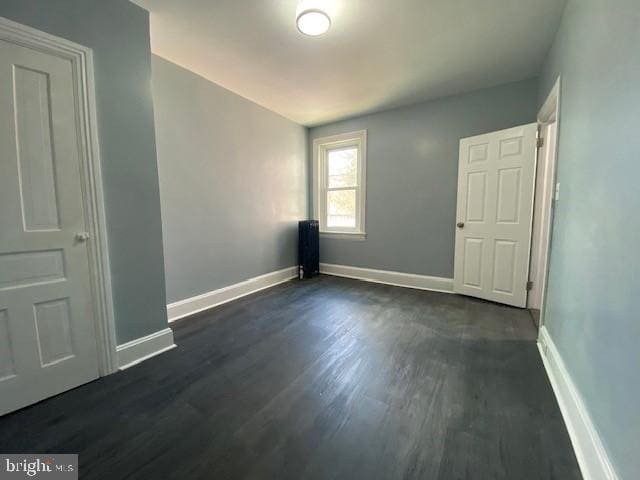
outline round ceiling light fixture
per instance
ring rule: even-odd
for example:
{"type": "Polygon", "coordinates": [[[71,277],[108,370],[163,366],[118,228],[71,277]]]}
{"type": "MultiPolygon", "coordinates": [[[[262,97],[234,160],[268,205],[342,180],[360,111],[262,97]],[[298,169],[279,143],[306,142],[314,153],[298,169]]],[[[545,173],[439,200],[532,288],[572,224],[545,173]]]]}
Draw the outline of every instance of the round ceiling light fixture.
{"type": "Polygon", "coordinates": [[[318,36],[327,32],[331,25],[331,20],[329,14],[320,8],[308,8],[299,12],[297,16],[296,22],[298,30],[302,33],[309,36],[318,36]]]}

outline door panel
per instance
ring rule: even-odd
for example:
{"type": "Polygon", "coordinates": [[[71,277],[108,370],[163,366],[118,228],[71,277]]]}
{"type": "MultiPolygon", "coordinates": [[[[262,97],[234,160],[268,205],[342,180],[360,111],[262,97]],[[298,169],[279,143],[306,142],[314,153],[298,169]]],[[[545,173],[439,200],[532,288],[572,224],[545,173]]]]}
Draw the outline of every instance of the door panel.
{"type": "Polygon", "coordinates": [[[515,270],[515,266],[517,255],[517,242],[506,240],[496,240],[494,246],[493,288],[494,293],[513,294],[516,289],[514,276],[515,270]]]}
{"type": "Polygon", "coordinates": [[[23,222],[26,231],[54,229],[59,229],[58,207],[54,177],[54,164],[51,135],[49,81],[49,76],[45,73],[14,65],[13,70],[15,109],[15,122],[21,199],[23,222]]]}
{"type": "Polygon", "coordinates": [[[63,250],[48,250],[50,251],[4,254],[0,255],[0,291],[18,287],[25,285],[51,281],[64,278],[65,274],[64,269],[63,250]]]}
{"type": "Polygon", "coordinates": [[[460,140],[460,146],[456,243],[455,250],[454,286],[456,292],[521,307],[525,307],[533,206],[533,197],[536,162],[536,147],[537,123],[460,140]]]}
{"type": "Polygon", "coordinates": [[[74,356],[74,350],[71,337],[69,297],[65,298],[36,303],[34,306],[34,312],[41,366],[45,367],[54,363],[66,360],[74,356]]]}
{"type": "Polygon", "coordinates": [[[496,223],[506,223],[517,224],[519,221],[519,206],[521,194],[520,179],[521,168],[499,169],[498,176],[497,215],[496,218],[496,223]]]}
{"type": "Polygon", "coordinates": [[[464,261],[464,270],[463,283],[466,287],[477,288],[481,288],[482,284],[482,268],[483,246],[483,239],[477,238],[465,238],[464,261]]]}
{"type": "Polygon", "coordinates": [[[87,244],[76,240],[75,234],[86,230],[80,172],[81,160],[75,83],[71,61],[0,40],[0,183],[0,360],[0,415],[89,381],[98,377],[98,359],[94,323],[87,244]]]}
{"type": "Polygon", "coordinates": [[[482,162],[487,160],[489,143],[479,143],[475,144],[469,146],[468,157],[468,163],[470,164],[478,162],[482,162]]]}
{"type": "Polygon", "coordinates": [[[0,381],[5,380],[15,375],[15,365],[9,325],[8,313],[6,309],[0,311],[0,381]]]}
{"type": "Polygon", "coordinates": [[[467,199],[466,222],[485,222],[486,200],[486,172],[473,172],[468,175],[467,184],[467,199]]]}
{"type": "Polygon", "coordinates": [[[522,152],[522,137],[516,135],[515,137],[503,139],[500,140],[500,158],[503,159],[510,156],[519,156],[522,152]]]}

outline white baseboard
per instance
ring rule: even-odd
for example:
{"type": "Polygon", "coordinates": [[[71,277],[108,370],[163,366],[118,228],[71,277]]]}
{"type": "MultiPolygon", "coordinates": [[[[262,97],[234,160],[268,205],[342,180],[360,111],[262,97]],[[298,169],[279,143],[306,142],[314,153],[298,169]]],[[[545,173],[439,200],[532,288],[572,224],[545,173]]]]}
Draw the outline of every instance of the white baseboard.
{"type": "Polygon", "coordinates": [[[297,267],[293,266],[277,271],[251,278],[242,282],[179,301],[167,305],[168,320],[171,322],[214,307],[219,305],[264,289],[280,284],[297,277],[298,273],[297,267]]]}
{"type": "Polygon", "coordinates": [[[123,370],[171,349],[175,348],[173,336],[173,332],[170,327],[162,330],[117,346],[116,350],[118,359],[119,370],[123,370]]]}
{"type": "Polygon", "coordinates": [[[320,272],[325,274],[350,278],[371,282],[411,288],[425,290],[447,293],[453,293],[453,279],[397,272],[331,264],[320,263],[320,272]]]}
{"type": "Polygon", "coordinates": [[[558,351],[546,328],[543,326],[540,330],[538,346],[545,368],[557,400],[569,434],[584,480],[617,480],[618,478],[605,450],[580,394],[572,380],[558,351]]]}

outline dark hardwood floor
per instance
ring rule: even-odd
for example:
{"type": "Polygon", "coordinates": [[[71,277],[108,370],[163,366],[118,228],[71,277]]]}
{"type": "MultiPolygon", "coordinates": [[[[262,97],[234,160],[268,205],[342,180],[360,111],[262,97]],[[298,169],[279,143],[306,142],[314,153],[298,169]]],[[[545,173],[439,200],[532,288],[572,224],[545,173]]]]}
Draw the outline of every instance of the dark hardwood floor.
{"type": "Polygon", "coordinates": [[[87,479],[404,479],[581,479],[571,444],[535,345],[535,330],[528,312],[468,298],[323,276],[313,280],[289,282],[173,324],[178,348],[127,370],[96,381],[0,419],[0,453],[80,453],[80,478],[87,479]]]}

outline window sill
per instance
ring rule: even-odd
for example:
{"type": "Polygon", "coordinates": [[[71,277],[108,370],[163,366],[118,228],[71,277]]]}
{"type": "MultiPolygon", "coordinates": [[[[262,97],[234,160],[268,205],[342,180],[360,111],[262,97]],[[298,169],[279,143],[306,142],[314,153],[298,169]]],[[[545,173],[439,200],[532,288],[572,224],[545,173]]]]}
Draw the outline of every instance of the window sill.
{"type": "Polygon", "coordinates": [[[324,238],[337,239],[342,239],[358,241],[362,241],[366,240],[366,233],[354,232],[340,232],[324,231],[320,231],[320,236],[324,238]]]}

